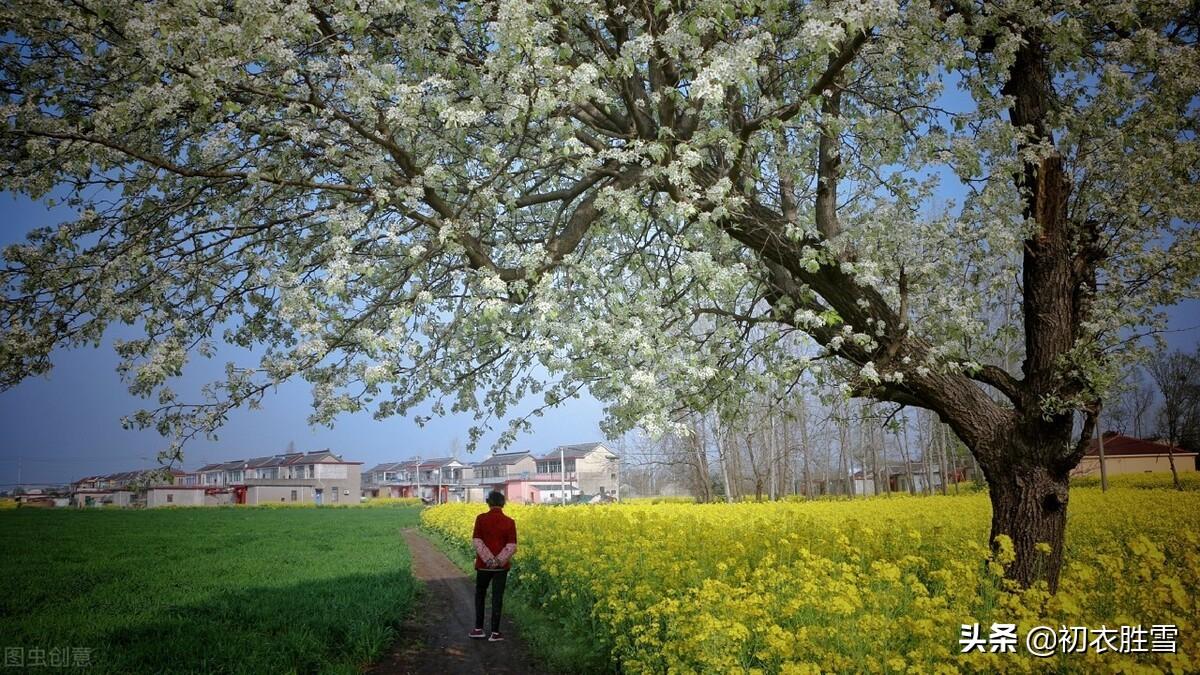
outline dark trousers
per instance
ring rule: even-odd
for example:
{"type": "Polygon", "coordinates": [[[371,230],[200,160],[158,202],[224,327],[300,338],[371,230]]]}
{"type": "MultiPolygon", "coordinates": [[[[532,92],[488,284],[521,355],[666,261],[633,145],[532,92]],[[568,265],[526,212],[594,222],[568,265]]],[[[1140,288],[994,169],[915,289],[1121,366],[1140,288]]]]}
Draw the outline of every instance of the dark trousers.
{"type": "Polygon", "coordinates": [[[485,599],[489,583],[492,585],[491,622],[491,629],[494,633],[499,631],[502,603],[508,570],[477,570],[475,602],[475,628],[483,629],[485,599]]]}

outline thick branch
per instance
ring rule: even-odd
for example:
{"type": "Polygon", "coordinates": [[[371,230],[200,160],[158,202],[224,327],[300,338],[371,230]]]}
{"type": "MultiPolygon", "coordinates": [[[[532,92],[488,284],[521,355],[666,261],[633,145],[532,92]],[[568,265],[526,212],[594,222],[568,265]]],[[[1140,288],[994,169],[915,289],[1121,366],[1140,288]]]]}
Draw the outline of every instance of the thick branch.
{"type": "Polygon", "coordinates": [[[820,127],[818,145],[818,179],[815,201],[815,219],[818,229],[827,240],[837,236],[840,230],[837,212],[837,200],[840,163],[840,143],[837,132],[836,125],[839,118],[842,93],[840,87],[833,86],[827,95],[822,94],[822,117],[820,127]]]}

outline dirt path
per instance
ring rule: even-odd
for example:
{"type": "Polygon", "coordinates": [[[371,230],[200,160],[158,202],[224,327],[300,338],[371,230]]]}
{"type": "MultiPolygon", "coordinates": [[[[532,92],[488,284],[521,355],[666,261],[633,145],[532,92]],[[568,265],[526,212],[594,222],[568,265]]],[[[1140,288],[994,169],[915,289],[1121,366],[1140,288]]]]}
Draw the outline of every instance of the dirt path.
{"type": "MultiPolygon", "coordinates": [[[[534,664],[509,616],[502,616],[501,629],[506,638],[503,642],[490,643],[485,640],[472,640],[466,636],[473,626],[474,610],[474,579],[463,572],[445,555],[415,529],[405,529],[402,535],[411,552],[414,577],[425,586],[413,616],[404,626],[398,639],[389,652],[367,672],[380,675],[405,674],[429,675],[446,673],[537,674],[545,672],[534,664]]],[[[490,596],[487,614],[490,618],[490,596]]]]}

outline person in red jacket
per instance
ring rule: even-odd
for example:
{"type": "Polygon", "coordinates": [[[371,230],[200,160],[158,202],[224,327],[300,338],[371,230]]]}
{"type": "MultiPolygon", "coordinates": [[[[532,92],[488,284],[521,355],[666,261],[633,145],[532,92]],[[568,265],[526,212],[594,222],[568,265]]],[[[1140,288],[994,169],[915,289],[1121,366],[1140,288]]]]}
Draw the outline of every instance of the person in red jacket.
{"type": "Polygon", "coordinates": [[[475,567],[477,571],[475,603],[475,627],[469,634],[469,638],[480,639],[486,636],[483,629],[485,600],[489,583],[492,587],[491,632],[487,639],[492,642],[504,640],[499,630],[502,602],[511,557],[515,554],[517,546],[515,522],[502,511],[506,500],[502,493],[493,490],[486,498],[490,510],[476,517],[473,534],[473,542],[476,552],[475,567]]]}

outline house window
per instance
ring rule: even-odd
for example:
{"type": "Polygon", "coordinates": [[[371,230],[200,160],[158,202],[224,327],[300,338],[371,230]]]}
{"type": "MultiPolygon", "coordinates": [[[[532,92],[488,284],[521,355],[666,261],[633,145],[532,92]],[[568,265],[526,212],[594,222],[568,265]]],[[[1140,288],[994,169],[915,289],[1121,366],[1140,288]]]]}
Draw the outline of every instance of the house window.
{"type": "Polygon", "coordinates": [[[339,499],[339,494],[338,490],[336,486],[331,486],[332,501],[336,503],[339,499]]]}
{"type": "Polygon", "coordinates": [[[166,496],[166,502],[169,503],[173,503],[174,499],[174,495],[170,493],[169,492],[166,496]]]}
{"type": "Polygon", "coordinates": [[[290,497],[293,502],[297,501],[297,490],[294,489],[290,491],[290,497]]]}

